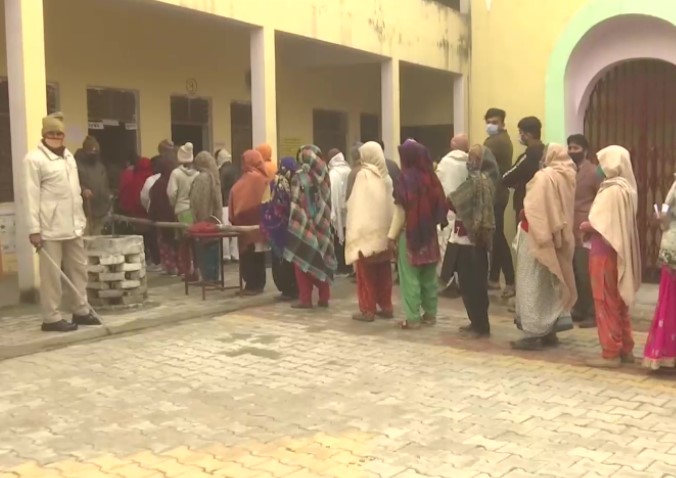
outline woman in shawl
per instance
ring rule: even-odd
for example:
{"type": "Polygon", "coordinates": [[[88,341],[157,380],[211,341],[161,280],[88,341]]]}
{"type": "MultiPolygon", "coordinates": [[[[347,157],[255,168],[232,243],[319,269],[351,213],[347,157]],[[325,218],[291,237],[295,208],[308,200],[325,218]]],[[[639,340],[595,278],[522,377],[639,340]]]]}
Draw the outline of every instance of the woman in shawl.
{"type": "Polygon", "coordinates": [[[291,307],[305,309],[313,308],[312,297],[313,286],[318,288],[319,295],[318,306],[328,308],[330,296],[330,287],[336,268],[336,260],[331,231],[331,189],[328,169],[325,162],[321,159],[321,150],[313,145],[304,145],[298,153],[299,169],[291,181],[291,207],[287,240],[283,257],[294,265],[299,291],[299,301],[291,307]]]}
{"type": "MultiPolygon", "coordinates": [[[[151,220],[158,222],[175,222],[174,208],[170,202],[167,192],[167,188],[172,172],[178,165],[177,160],[171,156],[163,156],[155,160],[160,176],[150,189],[150,202],[148,214],[151,220]]],[[[183,270],[179,268],[180,264],[178,260],[178,243],[175,232],[172,229],[158,228],[158,242],[162,267],[165,272],[170,275],[179,275],[183,273],[183,270]]]]}
{"type": "Polygon", "coordinates": [[[352,316],[355,321],[373,322],[376,315],[385,318],[393,318],[391,253],[389,249],[387,236],[394,212],[393,189],[392,181],[388,173],[384,153],[378,142],[368,142],[359,148],[362,167],[356,177],[353,189],[347,207],[345,257],[348,265],[356,264],[358,297],[360,312],[352,316]]]}
{"type": "Polygon", "coordinates": [[[557,332],[573,329],[570,311],[577,299],[577,295],[572,265],[575,242],[573,231],[574,202],[576,182],[576,168],[565,147],[557,144],[550,144],[545,151],[543,166],[528,183],[517,237],[516,290],[516,315],[515,322],[524,335],[522,339],[511,342],[512,348],[519,350],[540,350],[545,347],[558,345],[557,332]]]}
{"type": "Polygon", "coordinates": [[[343,154],[338,149],[334,149],[329,152],[330,159],[328,164],[331,187],[331,201],[332,209],[331,216],[334,235],[334,247],[338,264],[337,271],[340,274],[345,274],[351,272],[345,262],[345,239],[347,191],[347,180],[350,174],[351,170],[343,154]]]}
{"type": "Polygon", "coordinates": [[[643,354],[643,366],[655,371],[661,367],[676,367],[676,212],[676,180],[671,187],[658,214],[663,232],[658,257],[662,267],[658,299],[653,320],[643,354]]]}
{"type": "MultiPolygon", "coordinates": [[[[195,157],[194,168],[199,172],[192,184],[190,192],[190,205],[195,223],[206,222],[219,223],[222,216],[222,198],[219,173],[215,158],[209,152],[202,151],[195,157]]],[[[217,281],[219,277],[219,248],[217,242],[211,242],[200,247],[196,252],[200,272],[204,281],[217,281]]]]}
{"type": "Polygon", "coordinates": [[[591,243],[589,264],[598,334],[603,358],[589,361],[588,366],[611,368],[619,367],[623,363],[634,363],[633,351],[634,343],[629,308],[633,306],[636,294],[641,282],[641,266],[636,216],[638,204],[637,188],[628,150],[620,146],[610,146],[596,153],[599,163],[597,173],[604,177],[589,214],[589,221],[581,224],[580,229],[586,233],[591,243]]]}
{"type": "Polygon", "coordinates": [[[574,251],[573,220],[576,168],[566,149],[559,144],[551,144],[545,150],[540,169],[527,185],[523,209],[520,214],[521,221],[517,227],[516,248],[516,280],[518,285],[516,289],[515,324],[524,333],[524,337],[511,343],[512,348],[519,350],[540,350],[544,347],[554,347],[558,345],[556,333],[572,329],[571,306],[578,300],[572,268],[572,255],[574,251]]]}
{"type": "Polygon", "coordinates": [[[296,160],[292,157],[286,157],[281,160],[280,167],[275,179],[266,190],[261,209],[262,213],[261,224],[261,230],[272,250],[272,275],[276,286],[281,293],[279,300],[296,300],[298,296],[298,290],[293,263],[286,261],[283,257],[287,241],[291,203],[291,181],[298,168],[296,160]]]}
{"type": "Polygon", "coordinates": [[[440,257],[437,229],[438,225],[447,226],[448,205],[442,186],[434,171],[429,152],[426,147],[409,138],[399,148],[402,168],[397,187],[393,188],[396,208],[388,236],[390,240],[390,249],[398,251],[398,266],[401,290],[405,311],[405,318],[400,324],[403,329],[418,329],[422,323],[433,325],[436,321],[437,309],[438,305],[436,267],[440,257]],[[424,314],[421,318],[421,307],[424,314]]]}
{"type": "Polygon", "coordinates": [[[485,148],[479,144],[469,149],[468,160],[466,164],[466,179],[449,193],[448,197],[452,210],[456,213],[451,239],[458,247],[456,266],[461,295],[470,321],[469,325],[460,328],[461,334],[471,338],[482,338],[490,336],[488,284],[488,257],[491,250],[495,226],[494,204],[493,200],[496,183],[484,171],[485,148]]]}
{"type": "MultiPolygon", "coordinates": [[[[268,180],[263,159],[260,153],[254,150],[247,150],[242,157],[242,175],[230,192],[229,203],[230,222],[236,226],[259,226],[261,219],[261,200],[268,185],[268,180]]],[[[245,285],[244,295],[256,295],[263,292],[266,282],[266,276],[265,253],[267,246],[261,231],[243,233],[238,242],[240,257],[240,269],[245,285]]]]}
{"type": "Polygon", "coordinates": [[[277,162],[273,160],[273,152],[271,146],[268,144],[262,144],[256,147],[256,149],[261,155],[263,159],[267,177],[271,181],[275,178],[278,168],[277,162]]]}

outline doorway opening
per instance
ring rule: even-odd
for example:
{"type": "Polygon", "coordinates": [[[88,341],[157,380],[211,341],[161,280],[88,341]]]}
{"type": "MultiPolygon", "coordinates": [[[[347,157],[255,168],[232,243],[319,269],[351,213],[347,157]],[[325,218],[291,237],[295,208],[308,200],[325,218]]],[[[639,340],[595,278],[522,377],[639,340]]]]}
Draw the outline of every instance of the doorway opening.
{"type": "Polygon", "coordinates": [[[661,237],[660,226],[651,220],[654,204],[661,204],[673,181],[676,170],[676,111],[673,107],[676,102],[676,65],[659,60],[642,59],[623,62],[610,68],[595,85],[590,97],[584,119],[584,131],[593,146],[598,149],[615,144],[623,146],[630,151],[635,176],[637,181],[639,201],[638,210],[638,224],[642,258],[644,281],[659,282],[659,265],[657,261],[661,237]]]}
{"type": "Polygon", "coordinates": [[[233,162],[239,171],[241,167],[241,158],[244,152],[253,148],[253,134],[252,111],[251,103],[245,102],[231,102],[231,126],[232,150],[233,162]]]}
{"type": "Polygon", "coordinates": [[[346,112],[323,110],[315,109],[313,112],[313,141],[315,145],[319,147],[323,154],[327,155],[332,148],[337,148],[341,151],[347,151],[347,140],[348,120],[346,112]]]}
{"type": "Polygon", "coordinates": [[[380,117],[376,114],[362,113],[360,116],[360,137],[362,142],[373,141],[380,140],[381,136],[380,129],[380,117]]]}
{"type": "Polygon", "coordinates": [[[205,151],[203,150],[211,151],[211,105],[209,99],[175,95],[171,97],[171,129],[173,142],[177,145],[182,145],[188,142],[193,144],[195,152],[205,151]]]}
{"type": "Polygon", "coordinates": [[[118,187],[120,174],[125,169],[127,162],[132,155],[138,155],[137,95],[136,91],[109,88],[89,87],[87,91],[88,126],[88,135],[95,137],[100,145],[102,162],[106,165],[110,186],[115,192],[118,187]]]}

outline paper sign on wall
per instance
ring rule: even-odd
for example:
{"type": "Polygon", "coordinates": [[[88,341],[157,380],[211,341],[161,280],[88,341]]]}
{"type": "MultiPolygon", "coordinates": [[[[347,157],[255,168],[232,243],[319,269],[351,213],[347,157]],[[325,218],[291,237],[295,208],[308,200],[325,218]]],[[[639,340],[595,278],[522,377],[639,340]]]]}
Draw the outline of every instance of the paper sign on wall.
{"type": "Polygon", "coordinates": [[[282,138],[279,147],[279,151],[278,158],[290,156],[295,158],[298,150],[303,144],[301,138],[282,138]]]}
{"type": "Polygon", "coordinates": [[[102,130],[104,129],[104,125],[103,122],[90,122],[92,121],[88,122],[88,129],[91,130],[102,130]]]}

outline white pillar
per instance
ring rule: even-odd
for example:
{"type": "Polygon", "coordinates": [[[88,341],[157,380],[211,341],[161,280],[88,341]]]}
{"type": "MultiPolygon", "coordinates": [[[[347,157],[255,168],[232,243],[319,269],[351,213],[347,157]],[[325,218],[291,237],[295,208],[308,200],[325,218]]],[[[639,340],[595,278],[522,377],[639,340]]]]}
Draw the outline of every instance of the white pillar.
{"type": "Polygon", "coordinates": [[[46,84],[44,38],[43,0],[5,0],[5,21],[11,128],[12,158],[16,227],[16,241],[19,287],[22,302],[36,301],[39,282],[36,255],[28,240],[27,205],[24,159],[28,151],[36,147],[41,137],[41,120],[46,114],[46,84]]]}
{"type": "Polygon", "coordinates": [[[275,33],[274,28],[262,27],[253,30],[251,34],[250,48],[251,58],[251,84],[253,141],[254,147],[263,143],[267,143],[273,148],[273,158],[277,158],[276,74],[275,33]]]}
{"type": "Polygon", "coordinates": [[[463,133],[469,134],[467,127],[466,105],[467,103],[466,86],[465,75],[455,75],[453,85],[453,122],[454,134],[463,133]]]}
{"type": "Polygon", "coordinates": [[[381,67],[381,95],[382,127],[383,141],[385,145],[386,156],[399,163],[398,145],[400,144],[401,125],[400,120],[400,71],[398,59],[386,59],[381,67]]]}

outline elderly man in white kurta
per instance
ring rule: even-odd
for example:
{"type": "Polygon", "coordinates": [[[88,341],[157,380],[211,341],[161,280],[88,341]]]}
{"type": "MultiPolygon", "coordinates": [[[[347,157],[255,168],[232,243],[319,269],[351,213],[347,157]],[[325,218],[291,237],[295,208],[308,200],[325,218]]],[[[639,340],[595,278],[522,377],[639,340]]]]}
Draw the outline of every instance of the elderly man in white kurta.
{"type": "Polygon", "coordinates": [[[42,330],[50,332],[69,332],[77,329],[79,325],[100,325],[99,319],[93,315],[84,299],[86,295],[87,275],[86,268],[87,260],[83,239],[86,222],[76,162],[69,150],[64,146],[65,128],[62,114],[56,113],[43,118],[42,139],[36,148],[25,157],[27,173],[27,192],[29,215],[30,243],[40,251],[40,294],[43,316],[42,330]],[[80,294],[68,287],[65,291],[66,303],[72,313],[72,322],[63,320],[59,308],[62,297],[61,271],[45,257],[46,252],[57,264],[61,264],[63,271],[74,284],[80,294]]]}

